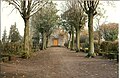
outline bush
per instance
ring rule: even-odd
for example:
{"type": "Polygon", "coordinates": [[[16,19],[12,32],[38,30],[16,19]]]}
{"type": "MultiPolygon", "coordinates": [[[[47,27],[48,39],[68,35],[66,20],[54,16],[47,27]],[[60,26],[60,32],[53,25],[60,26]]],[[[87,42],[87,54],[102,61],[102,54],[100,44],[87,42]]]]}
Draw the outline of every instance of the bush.
{"type": "Polygon", "coordinates": [[[0,41],[0,51],[1,53],[3,49],[3,45],[1,39],[0,41]]]}
{"type": "Polygon", "coordinates": [[[23,49],[23,44],[19,43],[21,42],[17,42],[13,43],[11,42],[9,43],[3,44],[3,49],[2,50],[3,54],[16,55],[20,53],[23,49]]]}
{"type": "Polygon", "coordinates": [[[98,41],[94,41],[94,49],[98,49],[98,41]]]}
{"type": "Polygon", "coordinates": [[[83,43],[88,42],[89,38],[88,35],[81,35],[80,38],[80,43],[83,43]]]}
{"type": "Polygon", "coordinates": [[[64,45],[66,47],[68,47],[68,42],[65,42],[64,45]]]}
{"type": "Polygon", "coordinates": [[[118,47],[119,49],[118,45],[118,41],[110,42],[112,41],[106,41],[102,42],[101,46],[102,52],[100,52],[105,54],[103,56],[109,59],[117,59],[118,62],[119,58],[118,59],[119,55],[118,47]]]}
{"type": "Polygon", "coordinates": [[[32,53],[31,51],[30,54],[26,54],[28,53],[26,51],[22,51],[20,56],[22,57],[20,58],[26,59],[31,58],[29,57],[33,54],[32,53]]]}
{"type": "Polygon", "coordinates": [[[112,45],[111,50],[114,51],[119,52],[119,42],[118,41],[114,41],[113,43],[112,41],[112,45]]]}
{"type": "Polygon", "coordinates": [[[118,41],[113,41],[115,42],[109,41],[103,41],[101,44],[101,48],[103,52],[118,52],[116,53],[120,52],[118,50],[118,41]]]}
{"type": "Polygon", "coordinates": [[[104,24],[101,26],[100,27],[101,31],[103,34],[102,35],[105,40],[109,41],[113,41],[117,39],[118,39],[118,28],[119,30],[118,25],[119,27],[118,23],[107,23],[109,24],[104,24]]]}

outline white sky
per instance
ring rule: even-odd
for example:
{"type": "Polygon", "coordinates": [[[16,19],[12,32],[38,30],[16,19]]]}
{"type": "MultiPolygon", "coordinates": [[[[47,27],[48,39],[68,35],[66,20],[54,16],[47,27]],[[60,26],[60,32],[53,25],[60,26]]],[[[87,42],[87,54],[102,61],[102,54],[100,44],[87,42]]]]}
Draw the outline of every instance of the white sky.
{"type": "MultiPolygon", "coordinates": [[[[19,13],[17,10],[14,10],[11,14],[11,12],[13,8],[12,6],[8,5],[7,6],[9,7],[6,8],[6,4],[2,2],[1,3],[1,33],[0,33],[2,37],[3,33],[3,32],[6,26],[7,34],[8,35],[9,34],[9,30],[11,25],[13,25],[16,21],[17,27],[21,35],[23,36],[24,32],[24,22],[19,13]]],[[[106,15],[108,16],[107,20],[108,22],[112,22],[119,23],[120,25],[120,1],[115,1],[115,6],[117,7],[113,8],[109,6],[105,6],[106,11],[107,9],[106,15]]],[[[63,5],[61,1],[59,1],[56,3],[60,6],[57,6],[58,9],[62,10],[63,5]]]]}

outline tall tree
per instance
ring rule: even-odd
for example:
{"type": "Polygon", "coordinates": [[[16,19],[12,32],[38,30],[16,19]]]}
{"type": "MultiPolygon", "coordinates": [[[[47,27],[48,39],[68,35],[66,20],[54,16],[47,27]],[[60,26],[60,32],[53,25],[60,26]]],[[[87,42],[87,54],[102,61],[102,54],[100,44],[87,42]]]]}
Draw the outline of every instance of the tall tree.
{"type": "Polygon", "coordinates": [[[72,29],[70,24],[65,20],[63,19],[65,19],[63,15],[61,15],[62,17],[62,19],[60,23],[61,27],[69,34],[68,44],[67,48],[71,49],[69,48],[71,48],[71,43],[72,34],[71,30],[72,32],[71,28],[72,29]]]}
{"type": "Polygon", "coordinates": [[[72,37],[71,46],[71,50],[74,50],[75,49],[74,44],[75,41],[74,36],[75,32],[74,25],[72,25],[71,28],[72,37]]]}
{"type": "Polygon", "coordinates": [[[88,23],[89,37],[89,51],[87,57],[94,57],[95,53],[94,55],[94,39],[93,26],[93,18],[97,13],[96,9],[99,3],[99,0],[78,0],[78,1],[85,12],[88,16],[88,23]]]}
{"type": "Polygon", "coordinates": [[[118,23],[110,23],[106,24],[102,24],[100,27],[100,30],[101,28],[103,38],[107,41],[113,41],[118,39],[118,23]]]}
{"type": "Polygon", "coordinates": [[[94,27],[97,32],[98,36],[96,36],[98,40],[98,44],[97,48],[98,52],[100,52],[100,48],[102,35],[102,32],[100,28],[100,24],[103,23],[104,24],[106,22],[107,16],[103,15],[107,12],[106,11],[103,7],[103,5],[102,3],[99,7],[98,5],[97,12],[98,12],[96,16],[94,17],[95,21],[95,25],[96,23],[95,27],[94,27]],[[101,22],[102,21],[104,22],[101,22]]]}
{"type": "Polygon", "coordinates": [[[7,32],[5,27],[2,38],[2,42],[4,45],[7,41],[7,32]]]}
{"type": "Polygon", "coordinates": [[[11,25],[10,29],[9,38],[8,38],[10,42],[16,42],[21,40],[21,37],[17,28],[16,27],[16,22],[15,25],[11,25]]]}
{"type": "Polygon", "coordinates": [[[80,30],[84,27],[86,18],[86,15],[85,15],[83,10],[79,4],[78,4],[77,0],[72,0],[68,1],[69,6],[68,4],[69,12],[69,21],[70,19],[73,23],[74,27],[76,31],[76,52],[79,52],[80,50],[80,30]]]}
{"type": "Polygon", "coordinates": [[[30,30],[29,25],[29,21],[30,17],[40,10],[41,10],[44,5],[49,1],[47,0],[2,0],[5,1],[14,6],[19,12],[24,21],[25,25],[24,32],[24,51],[25,53],[24,54],[25,58],[29,58],[30,56],[30,37],[29,28],[30,30]]]}
{"type": "Polygon", "coordinates": [[[69,49],[74,50],[74,36],[75,32],[74,25],[73,21],[69,18],[71,18],[70,11],[70,10],[65,11],[62,15],[61,14],[62,19],[66,21],[67,24],[68,22],[68,25],[61,25],[64,26],[65,30],[66,28],[71,37],[70,38],[68,44],[68,48],[71,48],[69,49]]]}
{"type": "Polygon", "coordinates": [[[49,2],[43,9],[34,15],[31,22],[32,22],[33,29],[34,27],[38,32],[42,34],[42,48],[43,50],[46,49],[47,45],[46,47],[47,44],[47,41],[51,33],[52,28],[57,24],[58,19],[58,15],[57,14],[58,10],[56,8],[55,4],[53,2],[49,2]]]}

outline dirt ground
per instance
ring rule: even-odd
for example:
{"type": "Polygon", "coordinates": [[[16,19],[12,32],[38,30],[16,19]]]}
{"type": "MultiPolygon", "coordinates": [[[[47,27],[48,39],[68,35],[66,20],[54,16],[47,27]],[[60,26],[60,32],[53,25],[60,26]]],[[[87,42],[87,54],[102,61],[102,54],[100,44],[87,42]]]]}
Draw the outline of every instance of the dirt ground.
{"type": "Polygon", "coordinates": [[[36,51],[30,59],[20,59],[20,58],[15,61],[14,61],[7,63],[0,63],[1,65],[1,73],[0,78],[118,78],[118,63],[112,60],[102,59],[103,58],[96,56],[98,57],[92,58],[85,58],[86,54],[81,52],[77,53],[76,53],[73,51],[71,51],[63,47],[51,47],[46,50],[37,52],[36,51]]]}

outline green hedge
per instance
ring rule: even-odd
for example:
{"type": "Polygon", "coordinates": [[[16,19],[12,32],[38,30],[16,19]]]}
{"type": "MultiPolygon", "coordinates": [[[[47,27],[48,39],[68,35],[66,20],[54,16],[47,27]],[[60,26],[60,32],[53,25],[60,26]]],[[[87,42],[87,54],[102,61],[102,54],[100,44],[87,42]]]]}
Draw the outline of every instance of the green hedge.
{"type": "Polygon", "coordinates": [[[23,44],[19,42],[15,42],[15,43],[10,42],[10,43],[3,44],[2,54],[15,54],[15,55],[20,53],[23,49],[23,44]]]}
{"type": "Polygon", "coordinates": [[[116,41],[111,42],[113,41],[105,41],[101,43],[101,47],[102,51],[98,54],[100,54],[106,58],[111,59],[117,59],[118,62],[119,58],[119,44],[118,43],[120,42],[116,41]]]}
{"type": "Polygon", "coordinates": [[[118,41],[112,41],[114,42],[110,41],[104,41],[100,44],[102,45],[100,46],[103,52],[110,52],[108,51],[113,52],[114,52],[118,53],[119,51],[119,46],[118,41]]]}

